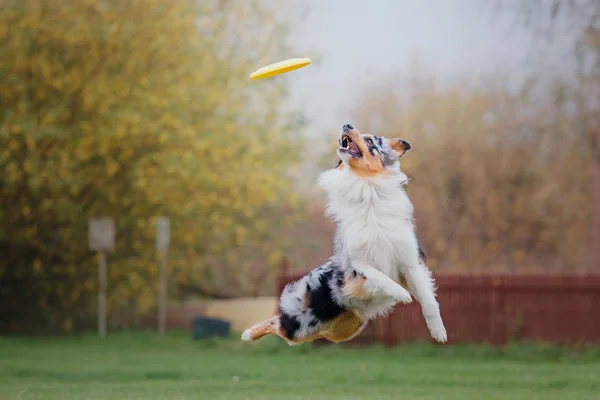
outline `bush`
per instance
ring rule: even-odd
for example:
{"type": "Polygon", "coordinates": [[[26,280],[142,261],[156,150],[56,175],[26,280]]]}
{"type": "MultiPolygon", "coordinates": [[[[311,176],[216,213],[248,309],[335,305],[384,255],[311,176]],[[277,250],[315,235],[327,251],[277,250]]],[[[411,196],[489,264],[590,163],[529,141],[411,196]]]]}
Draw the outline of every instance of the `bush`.
{"type": "Polygon", "coordinates": [[[291,191],[285,171],[297,160],[298,148],[292,116],[278,106],[286,96],[285,80],[271,80],[248,86],[246,75],[257,67],[288,52],[283,17],[259,0],[240,2],[200,2],[181,0],[90,1],[86,0],[51,1],[24,0],[20,2],[0,1],[0,273],[0,332],[30,332],[41,327],[66,331],[89,319],[96,283],[96,263],[87,248],[87,218],[108,215],[116,220],[118,242],[114,253],[109,254],[109,310],[114,314],[120,310],[132,317],[153,307],[156,296],[157,263],[154,251],[154,217],[161,214],[171,217],[173,233],[170,253],[172,285],[200,280],[209,255],[218,257],[247,242],[251,234],[264,240],[267,255],[279,247],[270,235],[264,210],[289,200],[291,191]],[[242,25],[246,34],[237,33],[242,25]]]}

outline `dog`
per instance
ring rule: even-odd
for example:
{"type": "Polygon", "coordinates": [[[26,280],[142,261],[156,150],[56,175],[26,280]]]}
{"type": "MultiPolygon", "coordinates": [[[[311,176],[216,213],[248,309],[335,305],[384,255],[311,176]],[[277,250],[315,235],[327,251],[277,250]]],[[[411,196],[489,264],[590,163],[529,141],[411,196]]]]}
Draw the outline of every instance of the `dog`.
{"type": "Polygon", "coordinates": [[[409,293],[401,286],[376,270],[359,272],[350,266],[337,263],[335,259],[330,259],[297,281],[286,285],[279,299],[277,315],[243,331],[241,339],[245,341],[254,341],[266,335],[276,335],[286,340],[289,345],[297,345],[318,339],[324,339],[336,343],[350,340],[358,335],[366,326],[369,320],[378,315],[385,315],[397,302],[408,302],[412,300],[409,293]]]}
{"type": "MultiPolygon", "coordinates": [[[[333,263],[344,269],[351,268],[368,277],[372,276],[383,286],[389,283],[371,271],[377,271],[395,283],[405,283],[410,294],[420,303],[423,316],[432,338],[442,343],[447,341],[447,334],[436,297],[435,281],[426,263],[426,256],[418,241],[414,227],[413,206],[405,190],[408,178],[401,170],[400,160],[412,147],[406,140],[361,133],[350,124],[342,126],[337,153],[340,159],[337,167],[324,172],[319,177],[319,184],[327,196],[326,214],[336,223],[333,263]]],[[[380,310],[370,309],[378,315],[380,310]]]]}
{"type": "Polygon", "coordinates": [[[338,154],[341,159],[336,167],[321,174],[318,181],[328,197],[326,213],[337,225],[334,241],[334,255],[328,261],[299,280],[287,285],[280,296],[277,315],[243,331],[242,340],[252,341],[271,334],[278,335],[292,346],[317,339],[324,339],[337,343],[350,340],[359,334],[370,320],[386,314],[398,303],[409,304],[413,296],[421,303],[422,312],[432,337],[439,342],[446,342],[447,336],[435,295],[434,280],[426,264],[426,257],[417,240],[413,223],[413,207],[404,189],[409,180],[400,168],[400,160],[411,147],[407,141],[360,133],[347,123],[340,134],[338,154]],[[405,282],[409,290],[400,285],[400,281],[405,282]]]}

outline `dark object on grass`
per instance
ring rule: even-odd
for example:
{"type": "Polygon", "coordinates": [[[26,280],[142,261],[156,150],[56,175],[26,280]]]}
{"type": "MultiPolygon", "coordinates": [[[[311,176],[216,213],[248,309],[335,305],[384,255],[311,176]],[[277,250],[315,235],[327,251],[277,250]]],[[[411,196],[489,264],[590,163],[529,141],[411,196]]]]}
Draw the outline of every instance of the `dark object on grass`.
{"type": "Polygon", "coordinates": [[[202,317],[195,317],[192,321],[192,335],[194,340],[204,339],[217,336],[225,338],[229,337],[231,323],[228,321],[214,318],[202,317]]]}

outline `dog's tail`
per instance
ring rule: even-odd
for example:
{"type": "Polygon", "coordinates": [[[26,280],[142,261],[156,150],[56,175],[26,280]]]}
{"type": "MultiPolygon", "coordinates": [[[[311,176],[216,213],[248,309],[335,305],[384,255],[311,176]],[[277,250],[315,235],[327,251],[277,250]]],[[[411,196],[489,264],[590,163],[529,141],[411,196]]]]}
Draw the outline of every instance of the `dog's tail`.
{"type": "Polygon", "coordinates": [[[244,341],[254,341],[262,337],[267,335],[274,334],[278,335],[280,326],[279,314],[271,318],[253,326],[245,330],[242,334],[241,339],[244,341]]]}

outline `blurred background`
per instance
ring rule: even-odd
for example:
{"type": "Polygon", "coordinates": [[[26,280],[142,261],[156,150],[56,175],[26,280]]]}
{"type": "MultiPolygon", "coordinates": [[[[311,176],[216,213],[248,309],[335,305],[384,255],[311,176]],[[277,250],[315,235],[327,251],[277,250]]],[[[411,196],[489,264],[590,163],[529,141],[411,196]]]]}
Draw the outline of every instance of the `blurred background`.
{"type": "MultiPolygon", "coordinates": [[[[540,314],[565,297],[564,315],[576,315],[582,336],[545,335],[553,327],[538,328],[533,336],[571,343],[600,341],[600,325],[588,314],[600,303],[594,201],[599,113],[600,2],[596,0],[454,0],[450,1],[358,0],[0,0],[0,335],[63,334],[97,329],[98,254],[87,245],[90,218],[111,217],[115,225],[115,248],[106,253],[108,331],[156,329],[159,288],[159,254],[155,244],[157,216],[168,216],[171,228],[168,256],[168,330],[191,330],[195,315],[230,320],[234,332],[271,314],[282,285],[331,256],[333,226],[324,216],[322,193],[316,188],[317,173],[335,165],[336,136],[344,123],[352,123],[362,131],[407,139],[414,149],[403,159],[403,169],[412,180],[407,190],[415,206],[418,233],[440,285],[442,314],[457,331],[464,308],[452,312],[453,289],[472,276],[488,279],[486,284],[472,283],[464,304],[491,304],[476,314],[502,318],[511,306],[512,319],[527,300],[529,313],[540,314]],[[313,57],[311,66],[269,79],[250,81],[247,75],[264,65],[292,57],[313,57]],[[499,288],[526,293],[519,301],[506,308],[499,288]],[[534,297],[539,276],[549,276],[544,297],[534,297]],[[499,293],[495,298],[473,297],[477,291],[499,293]],[[526,284],[508,277],[529,275],[526,284]]],[[[461,324],[464,342],[506,341],[518,328],[507,328],[499,335],[496,319],[489,328],[461,324]]],[[[406,317],[397,324],[370,331],[370,342],[399,343],[392,331],[408,325],[406,317]]],[[[424,322],[414,316],[415,330],[424,330],[424,322]]]]}

